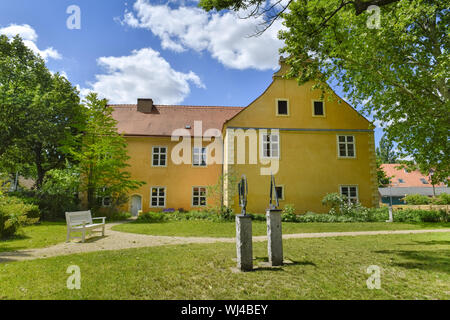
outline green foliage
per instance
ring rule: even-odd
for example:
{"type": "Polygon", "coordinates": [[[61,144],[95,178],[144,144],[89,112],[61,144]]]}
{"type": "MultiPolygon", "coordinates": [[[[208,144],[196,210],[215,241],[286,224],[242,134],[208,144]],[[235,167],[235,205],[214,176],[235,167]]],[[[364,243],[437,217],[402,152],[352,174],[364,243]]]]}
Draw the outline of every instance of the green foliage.
{"type": "Polygon", "coordinates": [[[338,193],[327,193],[322,200],[322,204],[325,206],[331,207],[330,213],[331,212],[336,213],[340,213],[344,206],[348,201],[345,196],[343,196],[338,193]]]}
{"type": "Polygon", "coordinates": [[[18,230],[22,226],[31,224],[36,223],[39,219],[39,210],[37,206],[30,204],[26,204],[19,198],[5,195],[0,189],[0,238],[7,238],[13,236],[18,230]]]}
{"type": "Polygon", "coordinates": [[[47,221],[52,220],[65,219],[65,212],[77,211],[79,208],[78,190],[79,182],[79,175],[76,170],[67,168],[69,169],[55,169],[47,172],[41,189],[36,192],[36,195],[42,215],[42,219],[47,221]]]}
{"type": "Polygon", "coordinates": [[[169,220],[169,218],[168,214],[164,213],[156,212],[146,212],[139,215],[139,216],[136,221],[136,222],[141,223],[159,223],[164,222],[169,220]]]}
{"type": "Polygon", "coordinates": [[[296,216],[296,212],[295,207],[293,204],[286,204],[283,209],[282,212],[282,220],[285,221],[295,220],[296,216]]]}
{"type": "Polygon", "coordinates": [[[381,7],[381,28],[369,29],[366,24],[372,14],[365,12],[357,16],[350,1],[334,15],[331,13],[343,3],[339,0],[316,0],[314,1],[295,1],[291,3],[289,13],[284,14],[287,30],[281,32],[281,38],[285,40],[286,46],[285,51],[290,57],[287,62],[293,67],[289,75],[297,77],[301,83],[310,80],[318,80],[324,90],[326,81],[333,79],[342,84],[347,97],[353,105],[363,104],[366,112],[371,113],[386,126],[388,140],[398,143],[399,150],[404,154],[412,155],[423,171],[436,170],[439,179],[447,177],[450,172],[448,134],[450,123],[448,82],[449,74],[448,28],[449,16],[446,11],[450,5],[450,1],[400,1],[390,5],[381,7]],[[314,61],[310,62],[310,52],[314,52],[314,61]],[[324,17],[330,17],[326,24],[322,24],[324,17]]]}
{"type": "Polygon", "coordinates": [[[117,132],[117,121],[112,118],[112,108],[108,107],[106,99],[100,100],[96,93],[90,93],[85,100],[86,106],[85,111],[87,119],[86,124],[83,130],[83,135],[80,141],[81,145],[69,147],[67,150],[73,157],[78,164],[81,179],[80,184],[80,191],[87,193],[88,203],[89,209],[94,209],[98,207],[97,197],[109,197],[114,205],[123,202],[124,195],[131,191],[141,186],[145,183],[131,179],[131,174],[126,170],[130,165],[126,162],[130,159],[128,158],[125,138],[117,132]]]}
{"type": "Polygon", "coordinates": [[[331,210],[331,213],[325,214],[320,214],[309,212],[303,215],[283,215],[281,219],[285,222],[312,223],[313,222],[329,223],[348,222],[382,222],[388,219],[388,213],[387,208],[382,208],[372,209],[364,208],[360,206],[354,206],[352,210],[349,210],[344,213],[340,214],[336,214],[335,211],[331,210]]]}
{"type": "Polygon", "coordinates": [[[404,210],[396,210],[394,213],[394,221],[399,222],[448,222],[448,216],[444,211],[424,210],[402,209],[404,210]]]}
{"type": "Polygon", "coordinates": [[[202,220],[216,222],[235,221],[235,216],[232,210],[230,209],[223,212],[211,210],[204,210],[184,212],[177,211],[169,213],[159,212],[147,212],[140,215],[137,220],[139,222],[155,223],[159,222],[172,221],[202,220]]]}
{"type": "Polygon", "coordinates": [[[52,169],[63,168],[66,160],[71,158],[63,151],[64,145],[73,143],[80,126],[83,122],[83,113],[79,102],[78,91],[66,78],[57,73],[53,74],[47,69],[43,60],[26,47],[22,40],[18,36],[11,41],[5,36],[0,36],[0,167],[7,172],[19,172],[23,175],[29,175],[36,179],[36,185],[39,190],[44,180],[45,174],[52,169]]]}
{"type": "Polygon", "coordinates": [[[443,193],[434,199],[433,200],[434,204],[441,205],[449,205],[450,203],[450,194],[443,193]]]}
{"type": "Polygon", "coordinates": [[[311,80],[316,82],[315,87],[330,92],[327,82],[340,83],[349,102],[355,106],[362,105],[365,112],[381,122],[387,135],[386,139],[397,144],[400,155],[412,155],[423,173],[435,169],[434,182],[446,181],[450,173],[450,145],[447,140],[450,127],[450,93],[449,89],[450,63],[448,28],[450,21],[448,11],[450,0],[432,1],[427,0],[399,1],[357,0],[353,1],[331,0],[296,0],[288,2],[288,9],[282,2],[269,8],[263,0],[201,0],[199,5],[206,10],[239,9],[251,8],[249,15],[266,18],[269,23],[280,14],[285,28],[279,34],[285,45],[281,52],[288,56],[286,63],[292,67],[287,77],[294,77],[301,84],[311,80]],[[371,3],[380,7],[380,25],[374,27],[368,23],[375,19],[374,12],[366,11],[371,3]]]}
{"type": "Polygon", "coordinates": [[[429,204],[433,201],[432,200],[430,197],[423,195],[418,194],[414,194],[412,195],[407,195],[402,199],[404,200],[406,204],[417,205],[424,205],[429,204]]]}
{"type": "Polygon", "coordinates": [[[378,160],[380,160],[380,163],[385,163],[389,164],[396,163],[397,161],[398,156],[394,149],[394,143],[385,135],[384,134],[380,140],[379,145],[379,146],[376,150],[377,161],[378,160]]]}
{"type": "Polygon", "coordinates": [[[220,176],[216,184],[207,187],[207,193],[209,205],[208,206],[210,211],[215,211],[224,214],[225,216],[229,215],[231,209],[223,205],[225,199],[227,203],[231,203],[238,193],[238,188],[239,178],[237,174],[232,170],[227,173],[220,176]],[[227,188],[223,189],[226,181],[227,188]],[[227,197],[227,199],[224,198],[227,197]]]}
{"type": "Polygon", "coordinates": [[[378,157],[376,161],[377,169],[377,175],[378,187],[384,187],[388,186],[391,182],[391,178],[387,176],[385,172],[382,168],[381,166],[382,162],[378,157]]]}

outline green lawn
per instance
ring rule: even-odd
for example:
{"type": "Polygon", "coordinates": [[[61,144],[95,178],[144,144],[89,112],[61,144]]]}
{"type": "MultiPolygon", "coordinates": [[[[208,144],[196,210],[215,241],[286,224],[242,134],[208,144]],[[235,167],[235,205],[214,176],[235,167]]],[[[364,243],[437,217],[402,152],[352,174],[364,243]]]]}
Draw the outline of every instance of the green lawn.
{"type": "MultiPolygon", "coordinates": [[[[135,222],[114,226],[112,230],[143,234],[169,236],[183,236],[190,237],[194,236],[207,237],[235,237],[235,222],[213,222],[205,220],[190,220],[188,221],[182,221],[158,223],[137,223],[135,222]]],[[[283,234],[324,232],[368,231],[383,230],[405,230],[422,229],[445,228],[450,228],[450,223],[377,223],[282,223],[283,234]]],[[[252,227],[254,236],[266,235],[266,223],[261,221],[254,221],[252,227]]]]}
{"type": "Polygon", "coordinates": [[[0,252],[21,250],[26,249],[38,248],[50,246],[62,242],[66,241],[66,223],[61,222],[44,222],[37,225],[25,227],[20,230],[18,235],[11,239],[5,240],[0,240],[0,252]]]}
{"type": "MultiPolygon", "coordinates": [[[[431,233],[410,235],[386,235],[332,238],[294,239],[284,241],[284,251],[286,257],[295,263],[278,269],[262,268],[254,272],[242,273],[233,272],[235,253],[235,245],[231,243],[169,246],[82,254],[38,260],[0,264],[0,299],[450,299],[450,233],[431,233]],[[69,275],[65,272],[70,265],[78,265],[81,270],[81,290],[68,290],[65,285],[69,275]],[[368,290],[366,281],[369,276],[366,271],[371,264],[381,267],[381,289],[368,290]]],[[[255,265],[267,259],[266,243],[254,243],[255,265]]]]}

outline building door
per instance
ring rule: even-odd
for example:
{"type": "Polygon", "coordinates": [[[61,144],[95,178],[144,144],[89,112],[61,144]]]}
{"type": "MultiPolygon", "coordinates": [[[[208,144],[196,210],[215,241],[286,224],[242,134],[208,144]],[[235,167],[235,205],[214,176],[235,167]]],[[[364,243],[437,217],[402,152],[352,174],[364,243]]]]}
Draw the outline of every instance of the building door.
{"type": "Polygon", "coordinates": [[[142,210],[142,199],[140,195],[133,195],[131,198],[131,213],[133,217],[139,216],[138,215],[140,210],[142,210]]]}

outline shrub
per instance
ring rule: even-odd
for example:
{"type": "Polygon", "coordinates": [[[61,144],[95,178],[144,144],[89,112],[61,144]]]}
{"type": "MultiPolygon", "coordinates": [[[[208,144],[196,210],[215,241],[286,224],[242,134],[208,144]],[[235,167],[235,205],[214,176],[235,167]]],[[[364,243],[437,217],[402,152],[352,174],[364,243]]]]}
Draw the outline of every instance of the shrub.
{"type": "Polygon", "coordinates": [[[341,195],[337,193],[329,193],[325,195],[325,196],[322,200],[322,205],[331,207],[330,212],[330,213],[335,214],[337,214],[341,212],[341,207],[347,203],[347,201],[346,197],[341,195]]]}
{"type": "Polygon", "coordinates": [[[432,200],[432,199],[424,195],[415,194],[411,195],[408,195],[403,198],[406,204],[417,205],[423,205],[430,204],[432,200]]]}
{"type": "Polygon", "coordinates": [[[394,221],[399,222],[446,222],[448,219],[447,215],[445,211],[425,210],[402,209],[404,210],[398,210],[394,212],[394,221]]]}
{"type": "Polygon", "coordinates": [[[167,214],[163,213],[153,212],[146,212],[139,215],[139,216],[136,221],[142,223],[154,223],[163,222],[168,220],[168,218],[167,214]]]}
{"type": "Polygon", "coordinates": [[[292,204],[286,204],[283,209],[282,212],[282,221],[287,222],[294,222],[296,221],[295,206],[292,204]]]}
{"type": "Polygon", "coordinates": [[[5,238],[13,236],[18,230],[22,226],[35,223],[39,220],[39,210],[37,206],[31,204],[27,204],[23,202],[20,198],[7,196],[0,194],[0,238],[5,238]]]}
{"type": "Polygon", "coordinates": [[[34,195],[38,201],[43,220],[56,220],[65,219],[65,212],[75,211],[79,210],[78,188],[79,182],[79,176],[75,170],[69,169],[56,169],[48,172],[46,174],[44,182],[40,190],[34,195]]]}
{"type": "Polygon", "coordinates": [[[266,221],[266,215],[264,214],[249,214],[251,217],[253,221],[266,221]]]}
{"type": "Polygon", "coordinates": [[[434,203],[438,205],[449,205],[450,203],[450,194],[443,193],[434,199],[434,203]]]}
{"type": "Polygon", "coordinates": [[[131,217],[131,213],[128,212],[124,212],[114,208],[102,208],[95,210],[91,210],[93,217],[106,217],[106,222],[117,221],[123,221],[128,219],[131,217]]]}

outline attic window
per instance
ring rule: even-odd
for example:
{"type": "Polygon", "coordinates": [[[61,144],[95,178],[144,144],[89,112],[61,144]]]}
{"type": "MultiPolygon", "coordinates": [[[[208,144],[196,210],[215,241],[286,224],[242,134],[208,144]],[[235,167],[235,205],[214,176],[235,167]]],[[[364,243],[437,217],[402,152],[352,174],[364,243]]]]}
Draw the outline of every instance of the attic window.
{"type": "Polygon", "coordinates": [[[285,116],[289,115],[289,105],[288,100],[282,99],[277,99],[276,112],[277,115],[285,116]]]}
{"type": "Polygon", "coordinates": [[[323,101],[313,101],[313,115],[316,116],[322,116],[322,118],[325,114],[324,104],[323,101]]]}
{"type": "Polygon", "coordinates": [[[427,180],[423,178],[420,179],[423,184],[429,184],[427,180]]]}
{"type": "Polygon", "coordinates": [[[400,183],[404,183],[406,182],[402,179],[398,179],[398,182],[400,183]]]}

